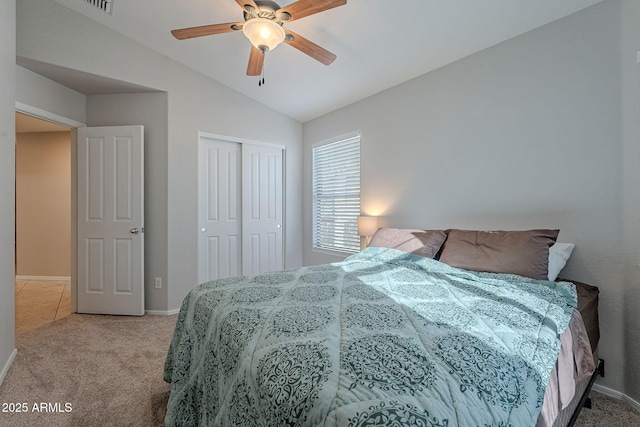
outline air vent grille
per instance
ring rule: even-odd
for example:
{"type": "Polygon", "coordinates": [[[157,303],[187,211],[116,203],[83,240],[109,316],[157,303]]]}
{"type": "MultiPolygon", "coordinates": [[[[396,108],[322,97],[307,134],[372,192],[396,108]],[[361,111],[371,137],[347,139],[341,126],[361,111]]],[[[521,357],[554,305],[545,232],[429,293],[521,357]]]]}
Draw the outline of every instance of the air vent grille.
{"type": "Polygon", "coordinates": [[[112,10],[113,0],[84,0],[88,3],[107,13],[111,14],[112,10]]]}

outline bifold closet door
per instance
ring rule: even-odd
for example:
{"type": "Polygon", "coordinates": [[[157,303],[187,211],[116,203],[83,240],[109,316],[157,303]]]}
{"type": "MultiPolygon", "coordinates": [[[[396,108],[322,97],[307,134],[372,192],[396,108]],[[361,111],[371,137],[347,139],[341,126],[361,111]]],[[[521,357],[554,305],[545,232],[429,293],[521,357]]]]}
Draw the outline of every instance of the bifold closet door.
{"type": "Polygon", "coordinates": [[[201,136],[199,146],[198,221],[198,283],[217,279],[279,270],[283,268],[283,150],[266,146],[248,144],[201,136]]]}

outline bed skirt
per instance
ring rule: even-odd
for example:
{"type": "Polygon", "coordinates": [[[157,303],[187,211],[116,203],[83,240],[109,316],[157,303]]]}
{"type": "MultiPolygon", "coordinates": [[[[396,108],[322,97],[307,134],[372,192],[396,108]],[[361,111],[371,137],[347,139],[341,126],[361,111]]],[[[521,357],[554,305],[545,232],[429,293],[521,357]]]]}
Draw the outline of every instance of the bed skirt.
{"type": "Polygon", "coordinates": [[[554,423],[554,427],[570,427],[574,425],[578,417],[580,412],[584,406],[590,407],[589,393],[598,375],[604,377],[604,360],[600,359],[596,359],[598,362],[596,369],[592,375],[576,385],[576,390],[575,397],[567,407],[560,412],[554,423]]]}

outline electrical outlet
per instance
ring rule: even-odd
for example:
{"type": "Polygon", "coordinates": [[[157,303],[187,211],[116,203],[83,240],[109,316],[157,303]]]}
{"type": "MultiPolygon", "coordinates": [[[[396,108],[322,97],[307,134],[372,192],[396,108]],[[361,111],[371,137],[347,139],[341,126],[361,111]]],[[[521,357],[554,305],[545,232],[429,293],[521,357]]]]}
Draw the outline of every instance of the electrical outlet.
{"type": "Polygon", "coordinates": [[[155,288],[157,289],[161,289],[162,287],[162,282],[161,278],[157,277],[155,279],[155,288]]]}

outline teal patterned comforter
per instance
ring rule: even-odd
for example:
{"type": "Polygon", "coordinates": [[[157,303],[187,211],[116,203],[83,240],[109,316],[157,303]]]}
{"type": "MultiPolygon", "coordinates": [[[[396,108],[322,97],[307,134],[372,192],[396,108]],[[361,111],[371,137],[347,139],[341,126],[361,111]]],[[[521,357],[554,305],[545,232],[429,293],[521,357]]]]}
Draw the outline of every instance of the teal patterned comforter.
{"type": "Polygon", "coordinates": [[[249,277],[225,279],[205,283],[194,289],[184,300],[165,364],[164,379],[172,384],[165,423],[174,426],[534,426],[540,410],[547,381],[559,353],[559,336],[567,326],[577,299],[573,284],[538,281],[517,276],[472,272],[453,268],[437,261],[392,249],[369,248],[341,262],[249,277]]]}

